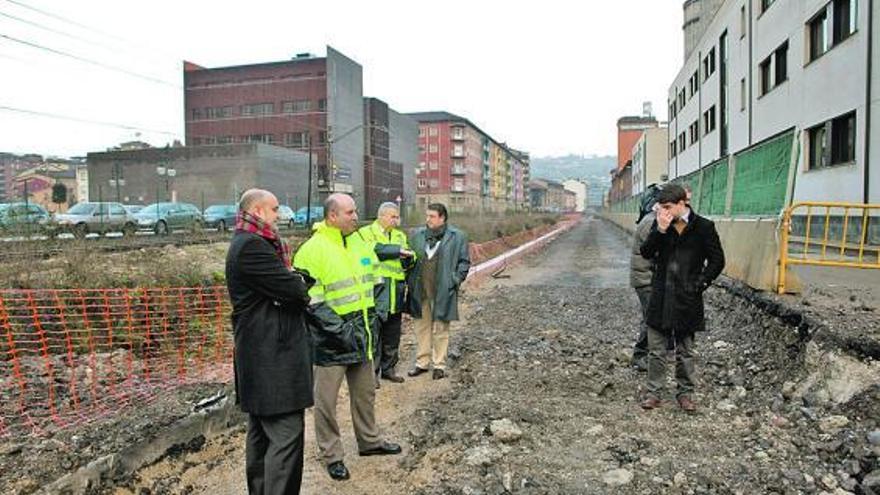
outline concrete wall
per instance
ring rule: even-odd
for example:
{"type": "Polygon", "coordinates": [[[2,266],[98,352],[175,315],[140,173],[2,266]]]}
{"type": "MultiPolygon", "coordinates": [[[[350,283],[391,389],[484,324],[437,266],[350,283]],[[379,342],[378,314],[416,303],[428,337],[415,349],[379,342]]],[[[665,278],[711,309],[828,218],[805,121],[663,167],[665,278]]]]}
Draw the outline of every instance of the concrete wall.
{"type": "MultiPolygon", "coordinates": [[[[769,291],[775,291],[776,287],[777,265],[779,249],[776,234],[776,219],[743,219],[722,218],[714,220],[725,253],[726,263],[724,275],[740,280],[754,288],[769,291]]],[[[605,218],[630,233],[634,232],[637,215],[625,213],[603,213],[605,218]]],[[[800,286],[797,276],[789,269],[787,275],[787,288],[792,291],[798,291],[800,286]]]]}
{"type": "Polygon", "coordinates": [[[114,164],[118,163],[126,184],[119,189],[123,203],[146,204],[170,200],[191,203],[201,207],[203,199],[205,205],[234,203],[243,191],[252,187],[261,187],[270,190],[283,202],[289,197],[298,204],[305,200],[307,183],[307,154],[275,146],[258,144],[239,144],[162,149],[158,148],[140,150],[94,153],[88,154],[89,199],[109,201],[116,199],[116,189],[109,186],[109,180],[113,175],[114,164]],[[168,181],[157,174],[157,166],[171,167],[176,171],[176,176],[168,181]]]}
{"type": "Polygon", "coordinates": [[[327,46],[327,80],[329,137],[332,160],[331,169],[324,185],[333,191],[352,193],[360,211],[364,211],[365,201],[363,159],[364,151],[364,137],[360,127],[364,125],[363,114],[363,92],[362,67],[339,52],[327,46]],[[335,177],[332,168],[333,164],[336,168],[335,177]]]}

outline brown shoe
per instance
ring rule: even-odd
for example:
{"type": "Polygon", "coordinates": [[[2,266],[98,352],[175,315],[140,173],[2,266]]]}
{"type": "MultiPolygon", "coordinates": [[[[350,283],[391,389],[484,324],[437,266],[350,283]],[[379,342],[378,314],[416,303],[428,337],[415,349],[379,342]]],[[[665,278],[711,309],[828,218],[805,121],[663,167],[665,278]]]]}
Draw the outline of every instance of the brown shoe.
{"type": "Polygon", "coordinates": [[[681,409],[687,413],[691,414],[697,412],[697,407],[695,403],[689,398],[684,396],[678,398],[678,403],[681,409]]]}
{"type": "Polygon", "coordinates": [[[658,398],[654,397],[649,397],[640,403],[641,407],[646,410],[651,410],[660,407],[661,402],[658,398]]]}

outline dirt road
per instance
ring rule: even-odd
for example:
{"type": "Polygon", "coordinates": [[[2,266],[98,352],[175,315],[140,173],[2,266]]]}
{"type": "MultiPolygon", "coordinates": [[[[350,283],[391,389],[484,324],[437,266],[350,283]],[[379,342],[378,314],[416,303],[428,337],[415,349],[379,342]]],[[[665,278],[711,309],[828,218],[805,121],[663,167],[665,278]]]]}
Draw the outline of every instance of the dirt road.
{"type": "MultiPolygon", "coordinates": [[[[877,463],[878,447],[867,440],[872,433],[880,443],[877,385],[857,387],[832,400],[818,394],[815,357],[797,331],[722,290],[714,287],[706,293],[710,331],[697,337],[700,412],[692,417],[681,412],[669,395],[661,409],[647,413],[637,407],[645,377],[629,366],[628,358],[638,322],[636,297],[628,285],[629,239],[599,220],[588,219],[539,255],[507,273],[510,277],[467,291],[465,321],[453,328],[451,378],[438,383],[425,376],[397,385],[382,383],[376,407],[386,437],[404,444],[404,455],[390,458],[358,458],[355,451],[346,399],[339,402],[351,481],[333,483],[315,459],[310,415],[308,419],[305,494],[546,494],[655,493],[724,494],[855,492],[880,479],[877,463]]],[[[209,441],[201,450],[168,458],[145,470],[117,493],[202,493],[217,495],[244,493],[244,434],[239,431],[209,441]]],[[[405,336],[403,356],[412,356],[412,335],[405,336]]]]}

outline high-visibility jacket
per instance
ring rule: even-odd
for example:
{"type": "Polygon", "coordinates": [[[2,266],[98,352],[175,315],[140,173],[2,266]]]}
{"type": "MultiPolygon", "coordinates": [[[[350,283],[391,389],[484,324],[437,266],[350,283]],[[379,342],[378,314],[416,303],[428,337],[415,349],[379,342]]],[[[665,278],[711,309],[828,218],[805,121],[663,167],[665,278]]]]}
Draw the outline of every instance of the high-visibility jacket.
{"type": "Polygon", "coordinates": [[[378,220],[371,224],[363,227],[359,231],[362,237],[372,245],[379,262],[376,268],[376,274],[385,279],[383,284],[377,284],[375,296],[377,311],[383,319],[389,314],[395,314],[401,311],[405,288],[406,270],[410,268],[414,262],[414,258],[409,258],[402,261],[400,254],[401,250],[409,249],[408,239],[405,233],[398,229],[393,229],[387,233],[378,220]]]}
{"type": "Polygon", "coordinates": [[[315,223],[313,236],[298,249],[293,261],[294,267],[307,272],[317,281],[308,293],[311,299],[310,308],[320,328],[314,328],[315,364],[323,366],[355,364],[373,359],[374,338],[373,331],[376,324],[376,315],[374,307],[374,285],[382,280],[373,273],[378,262],[371,245],[357,232],[345,237],[340,230],[323,222],[315,223]]]}

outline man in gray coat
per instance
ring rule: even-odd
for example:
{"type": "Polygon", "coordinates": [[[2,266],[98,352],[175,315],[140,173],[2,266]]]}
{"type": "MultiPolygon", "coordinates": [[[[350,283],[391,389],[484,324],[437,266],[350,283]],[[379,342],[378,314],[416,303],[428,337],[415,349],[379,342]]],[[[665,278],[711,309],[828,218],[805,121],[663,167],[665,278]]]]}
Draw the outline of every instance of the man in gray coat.
{"type": "Polygon", "coordinates": [[[466,279],[470,266],[467,234],[447,223],[449,213],[442,203],[429,204],[426,215],[426,226],[419,229],[410,236],[409,245],[416,255],[416,264],[407,276],[409,291],[407,297],[407,310],[414,319],[417,342],[417,354],[415,367],[407,373],[412,377],[425,373],[433,364],[433,380],[446,378],[446,364],[449,336],[449,323],[458,319],[458,294],[461,283],[466,279]]]}
{"type": "Polygon", "coordinates": [[[651,294],[651,285],[653,273],[653,260],[644,259],[640,252],[640,248],[649,235],[656,216],[655,211],[650,211],[638,222],[634,236],[631,252],[630,269],[630,284],[635,290],[640,304],[641,314],[638,337],[633,350],[633,365],[640,371],[647,371],[647,356],[648,352],[646,314],[651,294]]]}

